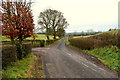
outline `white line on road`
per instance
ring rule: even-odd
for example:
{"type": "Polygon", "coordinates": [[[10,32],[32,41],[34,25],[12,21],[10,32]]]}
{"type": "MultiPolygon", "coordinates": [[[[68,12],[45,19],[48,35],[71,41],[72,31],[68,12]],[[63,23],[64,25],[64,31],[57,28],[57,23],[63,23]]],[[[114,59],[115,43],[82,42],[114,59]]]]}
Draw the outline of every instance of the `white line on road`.
{"type": "Polygon", "coordinates": [[[91,68],[92,70],[97,71],[95,69],[91,68]]]}
{"type": "Polygon", "coordinates": [[[88,67],[86,64],[82,63],[84,66],[88,67]]]}

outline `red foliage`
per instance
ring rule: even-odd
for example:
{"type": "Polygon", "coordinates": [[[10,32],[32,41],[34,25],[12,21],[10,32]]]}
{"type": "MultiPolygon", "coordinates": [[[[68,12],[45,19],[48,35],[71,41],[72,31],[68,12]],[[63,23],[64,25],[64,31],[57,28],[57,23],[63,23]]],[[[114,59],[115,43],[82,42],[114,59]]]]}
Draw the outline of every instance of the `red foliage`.
{"type": "Polygon", "coordinates": [[[3,5],[5,6],[2,6],[5,11],[2,15],[2,24],[3,22],[2,29],[3,35],[10,36],[8,37],[13,37],[18,39],[22,38],[20,39],[23,39],[32,35],[33,33],[34,26],[33,21],[33,17],[31,13],[31,11],[27,5],[19,4],[21,5],[16,5],[15,3],[11,2],[4,2],[3,5]]]}

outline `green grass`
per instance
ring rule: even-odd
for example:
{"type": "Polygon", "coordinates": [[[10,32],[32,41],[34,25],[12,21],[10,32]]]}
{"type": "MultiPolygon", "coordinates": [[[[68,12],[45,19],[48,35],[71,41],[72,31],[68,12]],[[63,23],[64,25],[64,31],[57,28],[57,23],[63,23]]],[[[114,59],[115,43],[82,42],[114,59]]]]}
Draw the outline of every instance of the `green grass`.
{"type": "MultiPolygon", "coordinates": [[[[46,35],[42,34],[37,34],[36,40],[47,40],[47,39],[46,35]]],[[[5,36],[0,37],[2,38],[2,41],[10,41],[10,39],[5,36]]],[[[31,37],[29,37],[24,40],[33,40],[33,38],[31,37]]],[[[52,40],[53,40],[53,36],[51,35],[48,37],[52,40]]],[[[58,39],[58,35],[56,38],[58,39]]]]}
{"type": "MultiPolygon", "coordinates": [[[[37,34],[36,40],[47,40],[47,39],[46,35],[42,34],[37,34]]],[[[31,37],[29,37],[24,40],[33,40],[33,38],[31,37]]],[[[53,40],[53,36],[51,35],[48,37],[52,40],[53,40]]],[[[57,36],[56,38],[58,38],[57,36]]]]}
{"type": "Polygon", "coordinates": [[[120,61],[120,57],[119,59],[118,54],[120,53],[120,49],[119,49],[115,46],[111,46],[113,47],[106,47],[97,49],[89,50],[83,50],[83,51],[88,53],[96,57],[102,62],[113,70],[118,71],[120,71],[120,65],[117,63],[120,61]]]}
{"type": "MultiPolygon", "coordinates": [[[[36,40],[47,40],[47,39],[46,35],[42,34],[38,34],[36,38],[36,40]]],[[[31,37],[29,37],[24,40],[33,40],[33,38],[31,37]]],[[[52,38],[52,36],[48,36],[50,37],[51,40],[52,38]]]]}
{"type": "Polygon", "coordinates": [[[50,44],[46,44],[45,47],[53,46],[54,45],[60,42],[63,38],[62,38],[58,40],[57,40],[54,42],[50,44]]]}
{"type": "Polygon", "coordinates": [[[10,39],[5,36],[1,36],[2,39],[0,40],[5,41],[10,41],[10,39]]]}
{"type": "Polygon", "coordinates": [[[92,36],[93,35],[89,35],[85,36],[73,36],[73,38],[83,38],[92,36]]]}
{"type": "Polygon", "coordinates": [[[27,78],[28,76],[29,71],[31,67],[32,65],[33,67],[34,59],[36,58],[33,54],[29,54],[29,55],[22,59],[23,60],[19,60],[15,62],[14,62],[9,66],[5,69],[7,70],[3,70],[2,73],[2,77],[5,78],[27,78]]]}

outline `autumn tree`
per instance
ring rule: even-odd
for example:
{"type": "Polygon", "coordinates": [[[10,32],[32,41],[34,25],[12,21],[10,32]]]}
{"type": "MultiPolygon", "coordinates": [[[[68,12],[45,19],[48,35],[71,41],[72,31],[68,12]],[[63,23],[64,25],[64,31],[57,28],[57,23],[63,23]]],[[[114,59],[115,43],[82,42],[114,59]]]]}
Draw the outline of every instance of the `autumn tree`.
{"type": "Polygon", "coordinates": [[[56,39],[57,33],[58,32],[57,29],[58,31],[61,27],[61,29],[65,29],[68,25],[68,23],[64,17],[62,12],[56,10],[48,9],[40,13],[39,18],[38,24],[40,24],[43,29],[45,29],[47,37],[49,40],[49,36],[47,35],[51,34],[55,37],[53,38],[56,39]]]}
{"type": "Polygon", "coordinates": [[[11,38],[11,41],[14,42],[14,39],[18,39],[20,43],[24,40],[22,39],[24,39],[31,36],[33,33],[34,26],[33,22],[33,18],[30,7],[31,3],[30,0],[27,4],[27,2],[22,0],[20,3],[18,0],[13,1],[15,2],[11,1],[7,0],[8,1],[3,0],[2,3],[2,8],[4,9],[4,13],[2,15],[2,24],[3,22],[2,29],[3,35],[5,35],[11,38]]]}

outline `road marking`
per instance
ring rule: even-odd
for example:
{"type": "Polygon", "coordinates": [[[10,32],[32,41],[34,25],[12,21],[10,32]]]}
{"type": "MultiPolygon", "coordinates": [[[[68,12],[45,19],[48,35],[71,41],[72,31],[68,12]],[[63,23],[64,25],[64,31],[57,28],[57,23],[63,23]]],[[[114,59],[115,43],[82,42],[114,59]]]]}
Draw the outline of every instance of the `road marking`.
{"type": "Polygon", "coordinates": [[[86,64],[82,63],[84,66],[88,67],[86,64]]]}
{"type": "Polygon", "coordinates": [[[95,69],[91,68],[92,70],[97,71],[95,69]]]}
{"type": "MultiPolygon", "coordinates": [[[[90,68],[90,67],[83,63],[82,62],[83,65],[90,68]]],[[[97,71],[95,69],[91,68],[93,71],[97,71]]]]}
{"type": "Polygon", "coordinates": [[[71,54],[68,53],[68,55],[72,56],[71,55],[71,54]]]}
{"type": "Polygon", "coordinates": [[[99,67],[100,70],[105,71],[104,69],[100,68],[99,67]]]}

